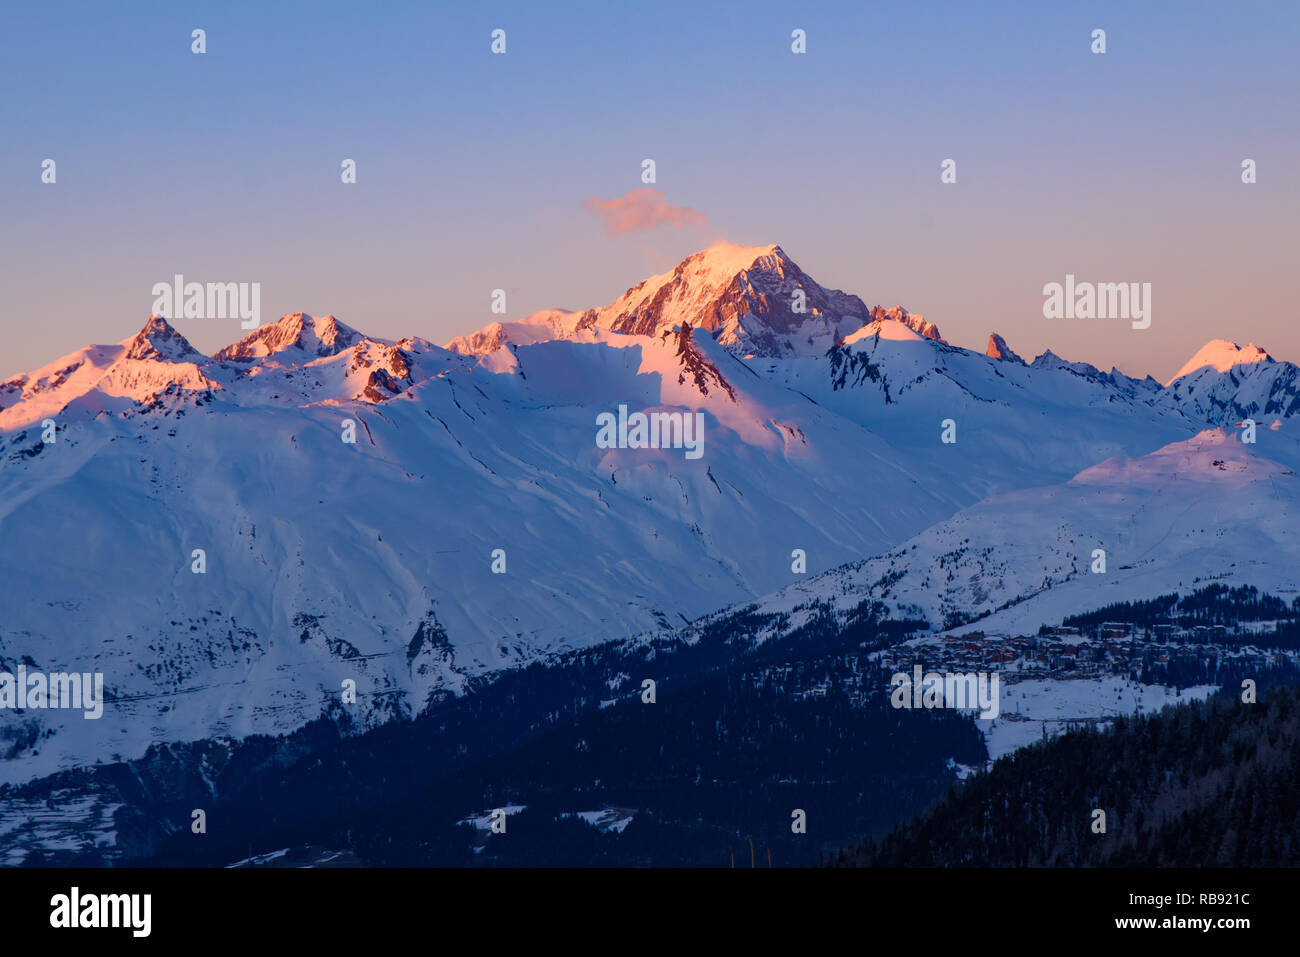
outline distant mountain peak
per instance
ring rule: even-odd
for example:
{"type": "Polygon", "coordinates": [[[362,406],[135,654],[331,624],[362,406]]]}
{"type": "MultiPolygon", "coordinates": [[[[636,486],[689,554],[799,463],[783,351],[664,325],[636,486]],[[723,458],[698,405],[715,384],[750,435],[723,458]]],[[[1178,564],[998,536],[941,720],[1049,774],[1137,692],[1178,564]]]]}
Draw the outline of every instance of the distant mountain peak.
{"type": "Polygon", "coordinates": [[[885,319],[900,322],[921,336],[948,345],[947,341],[942,338],[936,324],[926,321],[922,315],[909,312],[905,307],[898,305],[886,309],[877,304],[869,310],[868,314],[871,320],[876,321],[885,319]]]}
{"type": "Polygon", "coordinates": [[[805,273],[778,244],[746,246],[723,242],[689,255],[670,271],[643,279],[608,306],[569,313],[550,310],[519,321],[496,323],[470,335],[451,340],[445,348],[467,354],[486,354],[510,343],[519,345],[551,338],[568,339],[594,330],[626,335],[656,336],[688,322],[698,333],[705,332],[735,355],[774,358],[822,355],[834,344],[878,318],[899,321],[920,335],[945,344],[935,325],[899,306],[869,309],[860,297],[822,286],[805,273]]]}
{"type": "Polygon", "coordinates": [[[679,272],[703,265],[726,279],[751,270],[784,273],[793,270],[798,272],[798,267],[779,245],[743,246],[726,242],[721,242],[689,256],[674,270],[679,272]]]}
{"type": "Polygon", "coordinates": [[[182,362],[205,361],[206,357],[193,348],[186,338],[167,322],[164,317],[155,314],[151,316],[138,334],[131,339],[123,342],[126,349],[123,358],[128,359],[170,362],[182,362]]]}
{"type": "Polygon", "coordinates": [[[584,314],[565,310],[551,309],[536,313],[523,320],[504,322],[494,322],[467,336],[458,336],[446,343],[445,348],[449,351],[466,355],[486,355],[508,344],[525,345],[547,340],[572,338],[584,314]]]}
{"type": "Polygon", "coordinates": [[[1235,342],[1225,339],[1214,339],[1204,345],[1166,384],[1170,384],[1180,378],[1206,368],[1223,373],[1238,365],[1249,364],[1274,360],[1265,350],[1249,342],[1244,348],[1235,342]]]}
{"type": "Polygon", "coordinates": [[[1045,349],[1043,353],[1034,359],[1029,365],[1034,368],[1059,369],[1066,369],[1081,375],[1092,377],[1097,377],[1105,375],[1096,367],[1086,362],[1076,362],[1064,359],[1057,355],[1050,349],[1045,349]]]}
{"type": "Polygon", "coordinates": [[[320,357],[335,355],[353,346],[365,337],[359,332],[329,315],[320,318],[302,312],[285,315],[275,323],[263,326],[232,345],[224,348],[214,355],[216,361],[245,360],[269,356],[295,347],[311,356],[320,357]]]}
{"type": "Polygon", "coordinates": [[[986,351],[986,356],[1023,365],[1026,364],[1023,359],[1010,348],[1003,337],[995,332],[990,334],[986,351]]]}
{"type": "Polygon", "coordinates": [[[813,281],[777,245],[749,246],[720,243],[690,255],[669,272],[646,278],[606,308],[588,311],[577,327],[597,328],[621,334],[653,336],[686,323],[712,334],[719,343],[742,352],[771,356],[795,354],[800,350],[788,339],[810,323],[816,326],[845,315],[858,317],[855,328],[867,312],[860,299],[825,289],[813,281]]]}

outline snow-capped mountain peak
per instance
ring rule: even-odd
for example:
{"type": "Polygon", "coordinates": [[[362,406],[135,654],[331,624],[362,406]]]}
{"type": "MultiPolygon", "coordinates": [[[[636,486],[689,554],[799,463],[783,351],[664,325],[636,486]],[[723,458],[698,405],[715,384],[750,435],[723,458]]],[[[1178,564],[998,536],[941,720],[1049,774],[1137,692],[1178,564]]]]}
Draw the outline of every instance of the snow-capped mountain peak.
{"type": "Polygon", "coordinates": [[[686,322],[713,335],[720,344],[763,355],[782,355],[793,351],[784,334],[836,307],[820,288],[811,283],[777,245],[744,247],[723,243],[691,255],[670,272],[644,279],[609,306],[592,312],[583,324],[616,333],[653,336],[686,322]],[[805,300],[797,304],[800,289],[805,300]]]}
{"type": "Polygon", "coordinates": [[[899,304],[887,309],[877,305],[870,309],[868,314],[871,320],[875,321],[884,320],[891,320],[902,324],[920,336],[947,345],[947,341],[941,337],[938,327],[932,322],[926,321],[923,316],[910,312],[899,304]]]}
{"type": "Polygon", "coordinates": [[[575,338],[578,323],[583,313],[556,309],[550,309],[535,313],[524,320],[505,322],[494,322],[467,336],[458,336],[448,342],[445,348],[450,351],[466,355],[486,355],[508,344],[527,345],[542,341],[575,338]]]}
{"type": "Polygon", "coordinates": [[[894,319],[925,336],[938,339],[937,329],[898,306],[891,310],[868,309],[859,297],[823,287],[805,273],[778,245],[744,247],[724,242],[687,257],[673,271],[644,280],[611,305],[591,313],[587,324],[616,333],[654,335],[687,321],[736,354],[775,357],[823,354],[833,343],[875,319],[894,319]]]}
{"type": "Polygon", "coordinates": [[[638,286],[663,284],[655,283],[656,279],[662,280],[668,275],[676,276],[685,273],[694,281],[702,285],[717,285],[727,283],[741,273],[772,273],[783,277],[802,273],[779,245],[744,246],[723,242],[707,248],[688,257],[669,274],[647,280],[638,286]]]}
{"type": "Polygon", "coordinates": [[[1171,384],[1178,379],[1203,369],[1211,369],[1220,373],[1226,372],[1238,365],[1251,364],[1267,361],[1272,361],[1272,357],[1264,350],[1252,343],[1242,347],[1232,341],[1224,339],[1214,339],[1201,348],[1165,385],[1171,384]]]}
{"type": "Polygon", "coordinates": [[[218,351],[213,358],[217,361],[246,360],[268,356],[293,348],[317,357],[335,355],[353,346],[365,337],[358,331],[340,322],[331,315],[316,317],[303,313],[286,314],[275,323],[263,326],[237,342],[218,351]]]}
{"type": "Polygon", "coordinates": [[[900,306],[868,308],[859,297],[821,286],[805,273],[778,245],[749,246],[721,243],[689,256],[670,271],[641,281],[608,306],[579,312],[543,311],[520,321],[495,323],[467,337],[456,337],[445,347],[454,352],[483,355],[507,344],[523,345],[553,339],[579,339],[594,332],[657,336],[688,323],[699,332],[706,332],[735,355],[774,358],[823,355],[834,343],[875,320],[896,320],[920,335],[942,342],[937,327],[900,306]]]}
{"type": "Polygon", "coordinates": [[[59,414],[67,405],[93,392],[142,404],[169,389],[200,391],[220,387],[203,373],[211,361],[191,346],[189,342],[161,316],[152,315],[138,334],[112,345],[91,345],[65,356],[44,367],[0,383],[0,431],[20,428],[59,414]]]}
{"type": "Polygon", "coordinates": [[[122,343],[126,348],[123,358],[169,362],[183,362],[206,361],[206,357],[193,348],[186,338],[170,325],[163,316],[151,315],[145,326],[136,336],[122,343]]]}
{"type": "Polygon", "coordinates": [[[887,340],[911,342],[912,341],[922,341],[927,338],[908,324],[893,318],[880,318],[871,320],[839,341],[839,345],[846,346],[877,338],[887,340]]]}

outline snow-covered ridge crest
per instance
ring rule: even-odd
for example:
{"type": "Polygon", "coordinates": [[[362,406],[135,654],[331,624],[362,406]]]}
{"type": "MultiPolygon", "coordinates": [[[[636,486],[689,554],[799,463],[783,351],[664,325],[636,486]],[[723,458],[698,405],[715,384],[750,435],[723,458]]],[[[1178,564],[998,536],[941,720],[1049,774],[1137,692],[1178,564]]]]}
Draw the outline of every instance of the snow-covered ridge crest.
{"type": "Polygon", "coordinates": [[[1141,456],[1117,456],[1088,468],[1064,483],[994,496],[958,512],[883,555],[851,563],[781,589],[757,602],[722,610],[682,629],[686,635],[731,616],[783,615],[781,633],[789,633],[827,611],[845,621],[865,601],[880,601],[893,618],[926,619],[935,633],[974,625],[992,634],[1031,634],[1068,616],[1118,602],[1189,591],[1210,579],[1231,585],[1252,584],[1275,593],[1291,594],[1300,587],[1300,539],[1294,534],[1300,518],[1300,483],[1295,466],[1300,453],[1294,442],[1277,443],[1272,450],[1288,460],[1269,459],[1228,429],[1209,429],[1141,456]]]}
{"type": "Polygon", "coordinates": [[[508,344],[526,345],[549,340],[579,338],[578,323],[583,313],[560,310],[544,310],[519,321],[494,322],[467,336],[458,336],[448,342],[445,348],[453,352],[469,355],[484,355],[497,350],[508,344]]]}
{"type": "Polygon", "coordinates": [[[151,315],[144,328],[134,337],[126,342],[124,358],[170,362],[204,362],[207,358],[190,344],[186,338],[171,326],[165,318],[157,315],[151,315]]]}
{"type": "Polygon", "coordinates": [[[872,320],[891,320],[902,324],[920,336],[947,345],[947,341],[941,337],[938,327],[934,323],[926,321],[923,316],[910,312],[904,307],[898,305],[885,309],[878,305],[869,310],[869,315],[872,320]]]}
{"type": "Polygon", "coordinates": [[[1274,361],[1266,351],[1252,343],[1243,348],[1235,342],[1224,339],[1214,339],[1205,345],[1174,375],[1164,385],[1170,385],[1182,377],[1207,369],[1220,373],[1225,373],[1237,366],[1274,361]]]}
{"type": "Polygon", "coordinates": [[[61,413],[74,402],[96,411],[119,399],[147,408],[161,400],[189,402],[196,394],[220,394],[232,404],[286,406],[351,402],[383,403],[402,393],[411,385],[455,367],[468,367],[471,362],[418,337],[407,337],[396,343],[364,335],[333,317],[294,313],[263,327],[209,357],[196,350],[164,317],[152,315],[138,334],[117,344],[88,346],[45,367],[0,383],[0,431],[16,429],[61,413]]]}
{"type": "Polygon", "coordinates": [[[836,342],[874,320],[896,320],[924,337],[943,342],[936,326],[900,306],[868,308],[859,297],[822,286],[805,273],[778,245],[745,246],[723,243],[690,255],[671,271],[642,280],[606,307],[578,312],[548,310],[518,321],[493,323],[476,333],[451,340],[445,348],[460,353],[483,354],[509,344],[522,345],[549,339],[581,338],[585,332],[600,330],[619,334],[656,336],[688,323],[737,355],[773,358],[821,355],[836,342]]]}
{"type": "Polygon", "coordinates": [[[16,429],[58,414],[68,403],[93,391],[105,396],[142,404],[169,390],[204,392],[221,386],[206,373],[212,361],[192,347],[188,341],[163,318],[153,314],[138,334],[113,345],[92,345],[69,354],[44,367],[0,383],[0,431],[16,429]]]}
{"type": "Polygon", "coordinates": [[[360,332],[340,322],[331,315],[318,318],[304,313],[287,314],[274,324],[263,326],[232,345],[219,350],[212,358],[216,361],[245,360],[272,355],[288,349],[295,349],[315,357],[334,355],[354,345],[364,338],[360,332]]]}

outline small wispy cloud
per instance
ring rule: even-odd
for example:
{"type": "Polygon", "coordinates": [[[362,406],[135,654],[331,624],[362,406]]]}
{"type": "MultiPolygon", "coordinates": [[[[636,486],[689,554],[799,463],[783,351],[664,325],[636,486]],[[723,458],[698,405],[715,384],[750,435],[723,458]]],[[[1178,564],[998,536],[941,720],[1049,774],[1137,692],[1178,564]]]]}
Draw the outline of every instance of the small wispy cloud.
{"type": "Polygon", "coordinates": [[[703,225],[708,222],[708,217],[703,213],[687,207],[677,206],[667,202],[662,191],[647,186],[628,192],[625,196],[609,200],[589,197],[582,204],[601,218],[608,232],[615,236],[636,232],[648,231],[662,225],[668,225],[674,228],[703,225]]]}

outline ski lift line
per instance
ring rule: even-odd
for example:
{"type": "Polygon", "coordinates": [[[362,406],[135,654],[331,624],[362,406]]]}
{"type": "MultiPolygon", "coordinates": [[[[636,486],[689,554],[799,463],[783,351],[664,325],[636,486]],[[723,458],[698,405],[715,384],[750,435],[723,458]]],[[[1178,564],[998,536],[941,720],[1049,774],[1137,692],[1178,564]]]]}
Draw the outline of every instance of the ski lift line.
{"type": "Polygon", "coordinates": [[[1143,560],[1143,559],[1162,544],[1168,538],[1182,518],[1186,516],[1190,511],[1201,503],[1202,499],[1198,499],[1194,501],[1175,518],[1163,536],[1143,553],[1132,561],[1135,563],[1143,560]]]}

